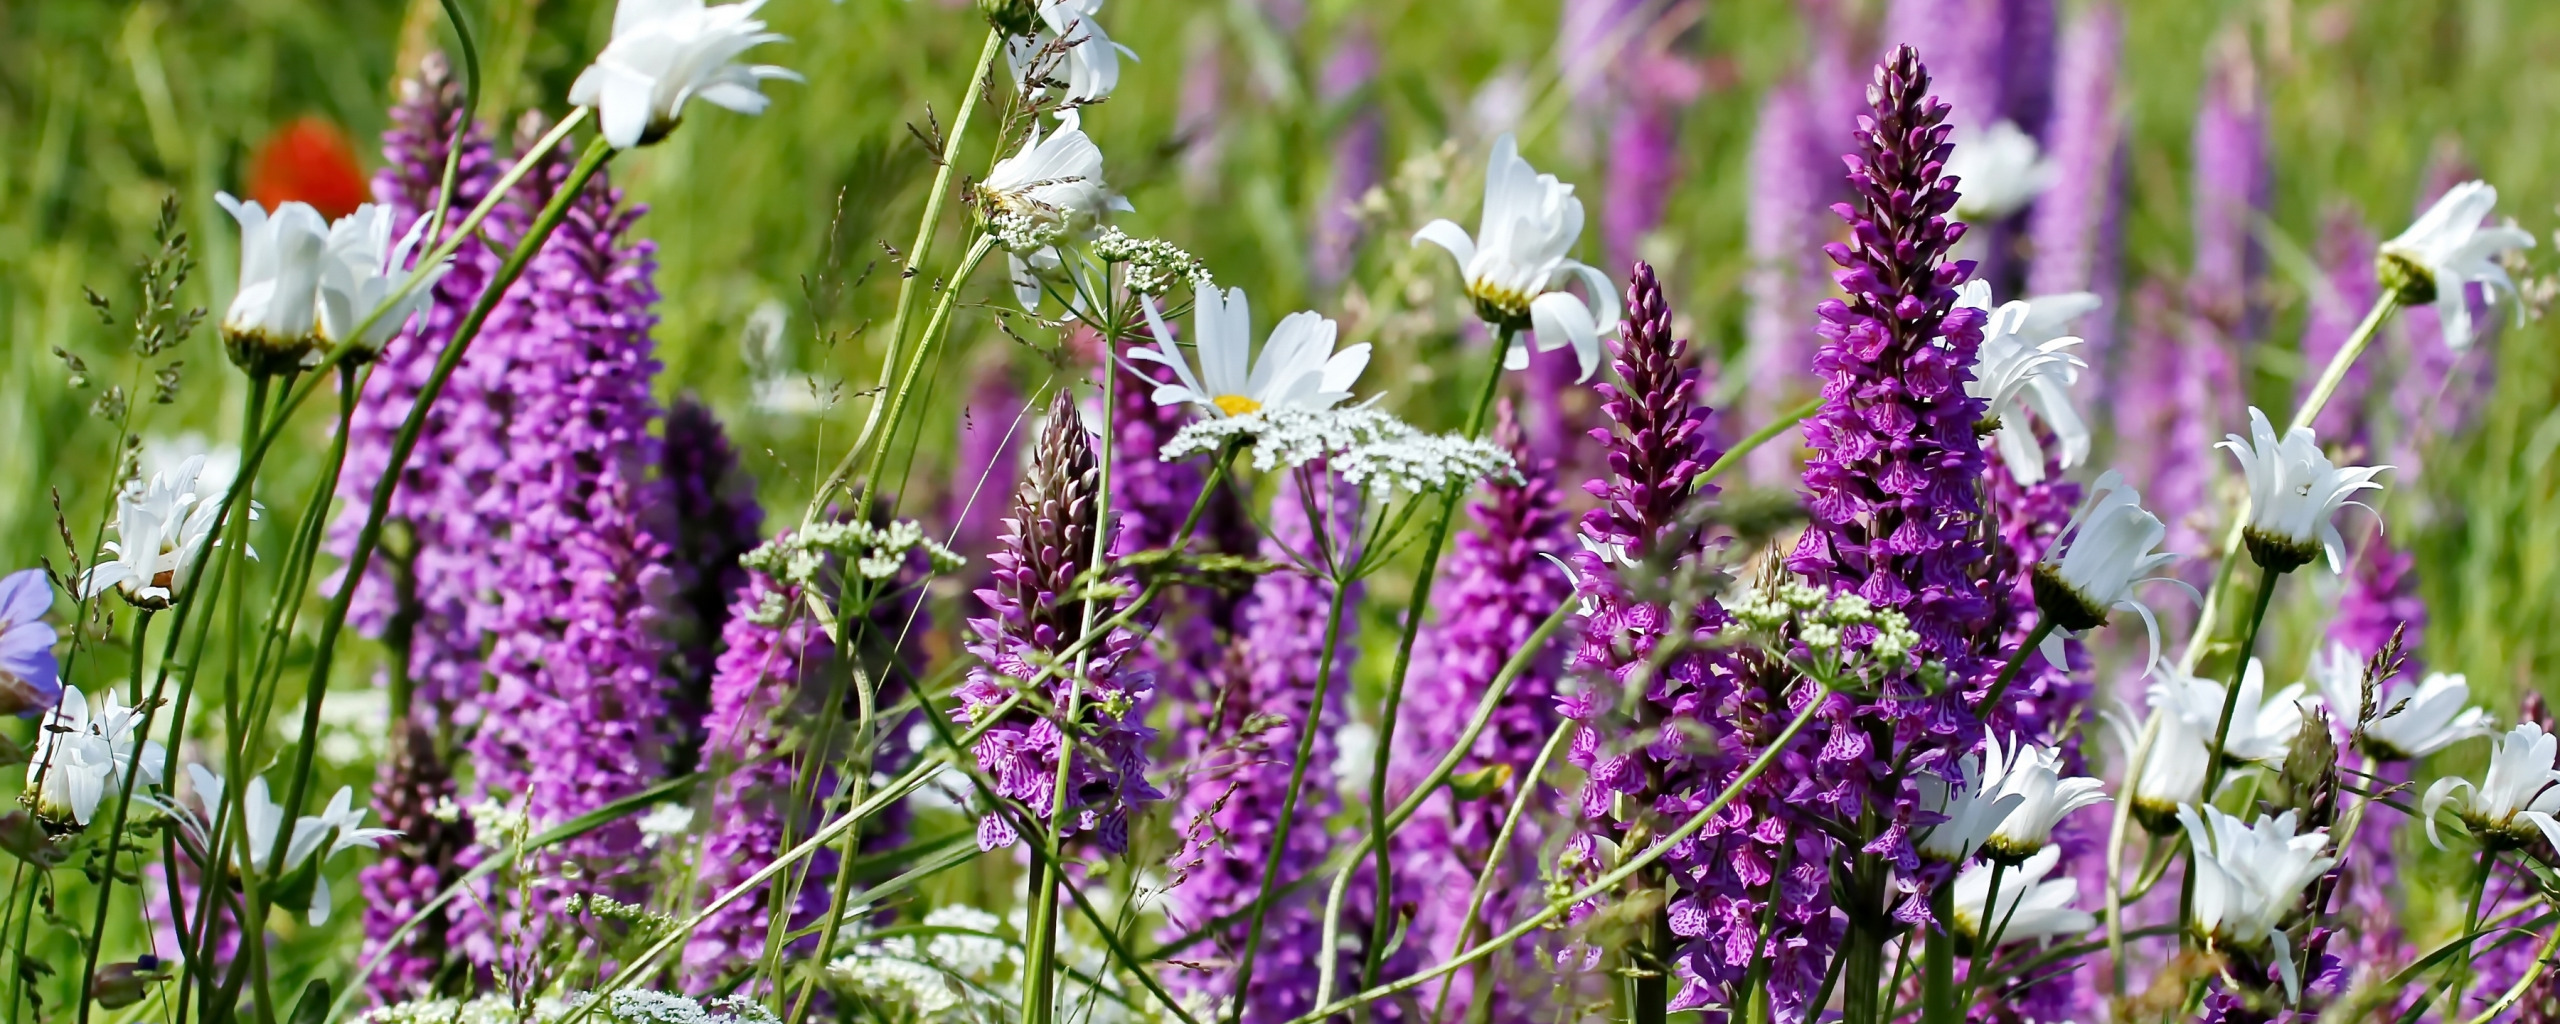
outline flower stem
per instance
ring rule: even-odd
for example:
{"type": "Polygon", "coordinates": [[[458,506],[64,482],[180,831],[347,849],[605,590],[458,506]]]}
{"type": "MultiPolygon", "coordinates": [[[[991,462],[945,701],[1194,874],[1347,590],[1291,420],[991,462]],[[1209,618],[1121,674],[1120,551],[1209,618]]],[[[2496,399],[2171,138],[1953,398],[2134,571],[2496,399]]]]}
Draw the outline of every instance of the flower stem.
{"type": "MultiPolygon", "coordinates": [[[[1392,856],[1386,825],[1388,778],[1402,697],[1411,664],[1412,654],[1436,578],[1436,570],[1458,507],[1470,488],[1452,484],[1447,487],[1427,541],[1406,608],[1405,620],[1381,705],[1368,795],[1370,843],[1375,864],[1371,936],[1364,953],[1363,979],[1373,981],[1394,928],[1392,856]]],[[[1482,434],[1503,374],[1503,362],[1517,332],[1508,326],[1499,331],[1489,351],[1486,380],[1467,421],[1466,436],[1473,440],[1482,434]]]]}
{"type": "Polygon", "coordinates": [[[1936,887],[1931,896],[1931,909],[1939,930],[1931,936],[1923,951],[1922,999],[1921,1024],[1961,1024],[1963,1019],[1959,1012],[1954,979],[1953,906],[1954,876],[1950,876],[1936,887]]]}
{"type": "Polygon", "coordinates": [[[1821,408],[1822,400],[1818,398],[1806,402],[1784,413],[1732,446],[1697,478],[1696,485],[1703,486],[1711,482],[1758,447],[1799,424],[1821,408]]]}
{"type": "Polygon", "coordinates": [[[1474,946],[1433,967],[1320,1006],[1286,1024],[1313,1024],[1345,1011],[1421,985],[1454,972],[1497,951],[1507,949],[1519,939],[1564,915],[1576,906],[1606,892],[1655,863],[1723,811],[1787,749],[1833,692],[1829,682],[1815,682],[1801,710],[1767,747],[1711,801],[1643,851],[1571,894],[1550,900],[1546,908],[1519,921],[1504,932],[1474,946]]]}
{"type": "Polygon", "coordinates": [[[853,507],[865,507],[874,494],[917,380],[929,358],[939,350],[937,344],[947,332],[948,323],[962,286],[994,247],[997,239],[992,235],[981,235],[971,246],[952,279],[945,283],[919,337],[916,349],[899,379],[887,407],[888,432],[873,445],[853,507]]]}
{"type": "MultiPolygon", "coordinates": [[[[394,439],[383,473],[374,486],[367,514],[346,563],[343,583],[332,599],[314,648],[290,783],[281,811],[288,822],[298,817],[308,791],[320,717],[336,645],[379,540],[389,506],[432,407],[497,304],[564,219],[571,205],[615,152],[602,136],[593,139],[446,344],[394,439]]],[[[266,909],[265,893],[252,891],[246,929],[262,928],[266,909]]],[[[281,866],[292,830],[279,827],[266,861],[281,866]]]]}
{"type": "Polygon", "coordinates": [[[2058,626],[2049,618],[2040,616],[2037,624],[2008,660],[1992,685],[1973,709],[1976,717],[1988,721],[1987,717],[1997,708],[2006,691],[2021,671],[2026,660],[2035,653],[2058,626]]]}
{"type": "MultiPolygon", "coordinates": [[[[2448,1021],[2461,1020],[2463,999],[2472,977],[2472,961],[2477,954],[2467,948],[2461,955],[2451,957],[2447,970],[2446,1002],[2442,1017],[2448,1021]]],[[[2480,851],[2471,886],[2464,924],[2463,935],[2478,933],[2482,907],[2495,863],[2495,852],[2484,846],[2480,851]]]]}
{"type": "Polygon", "coordinates": [[[2272,569],[2261,567],[2260,584],[2252,612],[2245,628],[2244,641],[2237,654],[2209,750],[2211,757],[2200,798],[2207,803],[2212,802],[2228,767],[2225,747],[2235,715],[2240,689],[2254,655],[2254,648],[2281,574],[2272,569]]]}
{"type": "MultiPolygon", "coordinates": [[[[111,908],[116,859],[121,850],[120,840],[127,820],[142,740],[148,736],[146,725],[131,754],[121,767],[123,793],[117,803],[109,841],[104,850],[105,866],[97,879],[97,904],[80,982],[78,1022],[87,1024],[93,1000],[91,996],[111,908]]],[[[145,656],[147,633],[154,614],[150,608],[138,609],[131,641],[131,691],[138,699],[145,671],[145,656]]]]}
{"type": "MultiPolygon", "coordinates": [[[[1578,726],[1568,719],[1558,723],[1526,774],[1515,780],[1515,795],[1489,849],[1485,865],[1477,875],[1457,935],[1461,944],[1474,932],[1497,871],[1503,863],[1518,824],[1524,816],[1528,803],[1556,752],[1578,726]]],[[[1443,982],[1430,1019],[1435,1022],[1444,1020],[1449,997],[1456,980],[1454,974],[1443,982]]],[[[1484,993],[1479,992],[1476,1003],[1481,1006],[1484,993]]],[[[1490,981],[1489,972],[1480,979],[1490,981]]]]}
{"type": "MultiPolygon", "coordinates": [[[[985,82],[1004,46],[1004,33],[990,28],[937,161],[938,166],[906,260],[881,366],[879,388],[890,388],[893,369],[899,365],[906,327],[913,313],[922,266],[931,258],[942,209],[950,190],[958,149],[972,120],[985,82]]],[[[892,412],[876,396],[859,434],[826,479],[813,493],[803,517],[803,527],[815,522],[833,494],[846,483],[858,457],[877,436],[885,419],[894,427],[892,412]]],[[[957,292],[965,273],[944,284],[946,295],[957,292]]]]}
{"type": "MultiPolygon", "coordinates": [[[[1273,893],[1318,733],[1317,719],[1327,703],[1334,675],[1333,667],[1338,650],[1344,612],[1350,588],[1342,580],[1334,580],[1329,601],[1326,627],[1312,699],[1298,726],[1299,738],[1292,761],[1288,786],[1276,819],[1261,873],[1260,886],[1251,908],[1245,948],[1238,962],[1232,993],[1233,1009],[1230,1021],[1240,1024],[1247,1009],[1252,975],[1273,893]]],[[[1329,951],[1320,951],[1320,958],[1332,955],[1329,951]]]]}

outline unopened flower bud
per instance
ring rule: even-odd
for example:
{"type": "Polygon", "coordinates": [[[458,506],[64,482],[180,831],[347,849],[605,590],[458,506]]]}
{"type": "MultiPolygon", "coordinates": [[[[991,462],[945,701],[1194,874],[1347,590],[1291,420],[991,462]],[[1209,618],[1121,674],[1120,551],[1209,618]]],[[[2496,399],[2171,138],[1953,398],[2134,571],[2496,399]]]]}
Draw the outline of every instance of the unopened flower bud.
{"type": "Polygon", "coordinates": [[[100,968],[90,987],[90,995],[103,1009],[116,1010],[138,1003],[147,995],[150,987],[169,978],[172,974],[166,963],[156,956],[144,954],[135,961],[110,965],[100,968]]]}
{"type": "Polygon", "coordinates": [[[978,0],[979,11],[991,27],[1009,36],[1027,36],[1033,34],[1038,26],[1037,13],[1032,0],[978,0]]]}

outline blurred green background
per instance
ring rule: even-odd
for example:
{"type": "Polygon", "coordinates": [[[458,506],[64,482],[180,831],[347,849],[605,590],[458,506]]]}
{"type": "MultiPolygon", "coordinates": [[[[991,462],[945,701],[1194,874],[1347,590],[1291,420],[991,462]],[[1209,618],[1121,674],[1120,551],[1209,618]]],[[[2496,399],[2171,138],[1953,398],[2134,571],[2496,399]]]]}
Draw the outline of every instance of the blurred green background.
{"type": "MultiPolygon", "coordinates": [[[[1225,283],[1250,289],[1263,319],[1311,304],[1382,347],[1367,386],[1397,391],[1408,414],[1428,422],[1431,366],[1458,335],[1443,256],[1409,254],[1403,235],[1428,215],[1474,221],[1475,104],[1489,82],[1512,81],[1525,97],[1525,149],[1601,206],[1599,148],[1556,88],[1558,0],[1309,0],[1294,31],[1248,0],[1111,0],[1103,20],[1136,54],[1115,97],[1083,119],[1110,157],[1110,178],[1137,206],[1122,224],[1193,247],[1225,283]],[[1329,138],[1361,104],[1382,114],[1388,174],[1456,139],[1454,168],[1415,163],[1367,243],[1353,289],[1314,287],[1305,254],[1329,176],[1329,138]],[[1375,84],[1350,98],[1319,99],[1318,68],[1346,40],[1365,32],[1383,52],[1375,84]],[[1189,118],[1205,83],[1222,97],[1215,119],[1189,118]]],[[[123,339],[85,308],[82,285],[127,301],[158,202],[176,192],[202,265],[187,294],[219,316],[233,271],[235,232],[210,195],[242,188],[251,151],[282,123],[315,114],[345,127],[371,170],[396,77],[451,40],[434,0],[85,0],[0,5],[0,322],[9,333],[0,430],[0,564],[62,563],[51,488],[83,540],[94,529],[114,432],[87,412],[97,389],[70,389],[56,347],[84,358],[101,383],[127,380],[123,339]]],[[[616,162],[615,179],[652,208],[639,229],[658,243],[664,397],[697,392],[729,422],[771,505],[790,508],[850,430],[853,409],[824,400],[829,381],[867,385],[895,282],[880,243],[906,246],[931,166],[909,130],[951,110],[983,30],[967,6],[938,0],[772,0],[763,15],[793,40],[757,54],[806,73],[759,119],[699,108],[669,143],[616,162]],[[827,273],[849,283],[840,302],[810,304],[803,283],[827,273]]],[[[2181,279],[2188,259],[2189,136],[2210,45],[2231,32],[2250,40],[2271,110],[2276,184],[2266,235],[2305,249],[2326,212],[2344,206],[2387,235],[2413,212],[2428,162],[2450,152],[2504,190],[2503,210],[2549,241],[2560,174],[2550,152],[2560,95],[2560,5],[2540,0],[2146,0],[2128,5],[2124,92],[2132,131],[2125,282],[2181,279]]],[[[2546,687],[2560,646],[2560,514],[2550,511],[2560,430],[2551,324],[2511,325],[2496,342],[2494,394],[2475,428],[2432,459],[2423,497],[2389,504],[2396,538],[2416,548],[2435,623],[2424,654],[2434,667],[2466,671],[2507,711],[2524,685],[2546,687]]],[[[1684,115],[1680,182],[1662,232],[1649,243],[1700,346],[1729,354],[1742,344],[1746,151],[1760,94],[1805,52],[1800,11],[1783,0],[1704,0],[1680,44],[1705,70],[1706,90],[1684,115]]],[[[569,81],[607,34],[609,0],[460,0],[484,47],[484,115],[502,124],[529,107],[558,112],[569,81]]],[[[146,410],[142,432],[156,443],[229,438],[245,389],[206,330],[186,343],[187,381],[177,404],[146,410]]],[[[1001,331],[990,308],[964,306],[946,379],[1003,360],[1028,390],[1052,373],[1055,336],[1001,331]]],[[[2266,284],[2275,323],[2244,364],[2259,401],[2288,407],[2305,287],[2279,267],[2266,284]]],[[[947,437],[928,435],[916,478],[938,480],[947,437]]],[[[946,383],[929,430],[947,432],[958,417],[946,383]]],[[[304,439],[319,447],[327,413],[313,408],[304,439]]],[[[1871,25],[1872,0],[1846,5],[1871,25]]],[[[974,285],[995,301],[995,274],[974,285]]]]}

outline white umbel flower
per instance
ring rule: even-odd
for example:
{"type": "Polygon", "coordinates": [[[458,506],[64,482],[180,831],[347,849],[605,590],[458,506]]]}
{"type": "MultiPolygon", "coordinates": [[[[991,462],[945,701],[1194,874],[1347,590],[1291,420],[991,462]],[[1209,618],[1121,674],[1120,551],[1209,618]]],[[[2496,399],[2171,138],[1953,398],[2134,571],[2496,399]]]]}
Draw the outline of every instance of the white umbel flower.
{"type": "Polygon", "coordinates": [[[1181,429],[1160,448],[1159,458],[1170,463],[1199,453],[1216,452],[1231,440],[1252,440],[1251,464],[1260,472],[1297,468],[1322,458],[1343,481],[1385,495],[1398,491],[1413,493],[1469,484],[1489,477],[1514,478],[1517,470],[1508,451],[1490,442],[1451,435],[1428,435],[1385,412],[1364,404],[1353,408],[1321,409],[1283,404],[1239,415],[1205,418],[1181,429]]]}
{"type": "Polygon", "coordinates": [[[2135,818],[2154,834],[2166,834],[2173,829],[2180,806],[2200,802],[2209,764],[2209,728],[2200,732],[2174,709],[2159,705],[2156,696],[2151,717],[2137,724],[2123,713],[2110,711],[2102,715],[2119,743],[2121,754],[2129,765],[2145,732],[2157,728],[2139,775],[2130,783],[2128,796],[2135,818]]]}
{"type": "Polygon", "coordinates": [[[2051,664],[2065,665],[2063,643],[2073,635],[2102,626],[2111,610],[2131,610],[2143,619],[2150,641],[2149,665],[2158,662],[2161,632],[2154,611],[2133,594],[2137,585],[2165,581],[2196,595],[2193,587],[2172,576],[2150,574],[2178,558],[2177,554],[2154,550],[2166,535],[2164,523],[2141,505],[2141,494],[2112,469],[2092,483],[2089,495],[2035,567],[2032,583],[2040,610],[2055,626],[2042,653],[2051,664]]]}
{"type": "Polygon", "coordinates": [[[1056,276],[1064,262],[1054,247],[1059,240],[1093,231],[1107,212],[1131,210],[1128,200],[1110,190],[1104,179],[1103,154],[1080,126],[1080,113],[1072,109],[1062,114],[1054,132],[1044,135],[1036,121],[1019,151],[996,163],[977,190],[981,211],[1008,254],[1009,276],[1018,300],[1027,311],[1039,307],[1043,279],[1056,276]]]}
{"type": "Polygon", "coordinates": [[[124,771],[139,771],[138,784],[158,785],[164,747],[137,735],[142,716],[140,709],[122,705],[111,686],[100,689],[94,701],[76,688],[65,686],[60,703],[43,717],[27,772],[37,813],[57,821],[68,820],[86,827],[106,794],[121,788],[124,771]]]}
{"type": "MultiPolygon", "coordinates": [[[[321,814],[300,816],[287,839],[281,868],[272,864],[272,855],[286,810],[272,798],[265,778],[253,778],[243,794],[241,822],[249,839],[245,849],[233,845],[232,864],[252,866],[261,877],[273,878],[294,873],[316,857],[323,861],[346,849],[375,849],[383,839],[401,835],[398,830],[363,827],[367,809],[353,806],[351,787],[341,786],[321,814]]],[[[210,851],[226,790],[225,780],[197,763],[186,766],[202,810],[171,815],[201,851],[210,851]]],[[[326,876],[315,872],[306,918],[314,927],[326,923],[332,904],[326,876]]]]}
{"type": "Polygon", "coordinates": [[[2069,351],[2083,340],[2063,333],[2071,321],[2099,307],[2102,301],[2094,293],[2080,292],[2010,301],[1994,307],[1989,282],[1975,279],[1962,287],[1957,305],[1982,310],[1987,316],[1974,379],[1966,384],[1968,395],[1984,401],[1989,415],[2000,422],[1994,434],[1995,447],[2011,475],[2022,484],[2037,484],[2045,478],[2047,455],[2037,430],[2025,415],[2031,410],[2060,445],[2059,464],[2067,470],[2086,461],[2092,444],[2090,430],[2076,408],[2069,390],[2087,364],[2069,351]]]}
{"type": "Polygon", "coordinates": [[[1060,99],[1070,108],[1106,100],[1118,85],[1121,58],[1137,59],[1132,51],[1112,40],[1097,20],[1104,0],[1036,0],[1037,30],[1031,35],[1007,39],[1007,60],[1018,83],[1033,74],[1063,90],[1060,99]]]}
{"type": "Polygon", "coordinates": [[[2240,463],[2248,483],[2250,502],[2244,535],[2252,557],[2262,566],[2279,573],[2299,567],[2325,553],[2332,572],[2340,570],[2344,543],[2332,519],[2343,506],[2367,507],[2350,499],[2361,491],[2382,487],[2373,478],[2392,466],[2338,467],[2321,449],[2311,428],[2294,428],[2279,439],[2264,411],[2250,407],[2251,437],[2231,434],[2217,446],[2231,451],[2240,463]]]}
{"type": "Polygon", "coordinates": [[[1956,219],[1977,223],[2000,221],[2024,209],[2055,182],[2059,171],[2054,163],[2043,156],[2035,139],[2005,118],[1984,130],[1959,133],[1942,173],[1959,178],[1959,196],[1953,210],[1956,219]]]}
{"type": "MultiPolygon", "coordinates": [[[[2266,695],[2263,664],[2253,657],[2243,673],[2223,751],[2226,759],[2275,767],[2283,764],[2302,725],[2305,687],[2297,683],[2266,695]]],[[[2229,688],[2221,681],[2196,677],[2165,664],[2154,669],[2158,676],[2149,691],[2154,707],[2174,711],[2209,744],[2216,731],[2229,688]]]]}
{"type": "Polygon", "coordinates": [[[2426,822],[2431,844],[2443,848],[2436,821],[2437,813],[2449,805],[2485,846],[2510,847],[2530,841],[2537,833],[2560,845],[2560,764],[2560,738],[2545,732],[2538,723],[2522,722],[2495,739],[2487,771],[2479,785],[2460,777],[2439,778],[2428,788],[2421,802],[2420,815],[2426,822]]]}
{"type": "Polygon", "coordinates": [[[1142,298],[1143,310],[1158,346],[1132,349],[1130,360],[1164,364],[1173,369],[1178,383],[1160,384],[1150,396],[1157,405],[1187,403],[1199,406],[1213,416],[1242,416],[1268,407],[1291,406],[1318,410],[1331,408],[1350,396],[1350,389],[1369,361],[1370,345],[1362,343],[1335,352],[1338,324],[1317,312],[1300,310],[1281,319],[1254,359],[1249,302],[1241,287],[1222,292],[1214,287],[1195,288],[1195,334],[1199,368],[1197,375],[1170,339],[1174,337],[1151,296],[1142,298]]]}
{"type": "MultiPolygon", "coordinates": [[[[1519,154],[1514,136],[1506,132],[1496,140],[1487,165],[1481,224],[1475,237],[1448,219],[1433,220],[1415,233],[1413,242],[1438,244],[1458,260],[1468,293],[1483,320],[1505,329],[1531,328],[1539,351],[1572,346],[1586,381],[1601,363],[1600,337],[1619,328],[1619,301],[1605,273],[1567,257],[1583,231],[1584,211],[1572,188],[1551,174],[1540,174],[1519,154]],[[1589,301],[1561,289],[1578,278],[1590,293],[1589,301]]],[[[1506,368],[1525,370],[1529,351],[1516,343],[1506,354],[1506,368]]]]}
{"type": "Polygon", "coordinates": [[[802,81],[799,74],[778,66],[737,64],[737,58],[754,47],[786,38],[765,30],[765,23],[753,17],[764,0],[709,6],[699,0],[619,0],[608,45],[571,85],[569,103],[595,108],[602,136],[618,150],[658,142],[680,122],[684,106],[694,98],[743,114],[760,114],[771,101],[759,91],[762,82],[772,80],[802,81]]]}
{"type": "Polygon", "coordinates": [[[2348,728],[2359,748],[2381,760],[2413,760],[2425,757],[2463,740],[2492,733],[2493,723],[2486,709],[2471,706],[2467,679],[2463,674],[2430,673],[2413,688],[2403,680],[2390,681],[2376,689],[2371,719],[2358,722],[2363,709],[2364,663],[2344,643],[2334,643],[2312,656],[2307,672],[2331,708],[2333,719],[2348,728]]]}
{"type": "Polygon", "coordinates": [[[427,309],[435,283],[450,266],[450,257],[430,267],[410,268],[411,255],[421,239],[427,219],[423,215],[394,243],[392,214],[388,206],[365,204],[331,226],[320,290],[320,337],[331,344],[351,344],[364,351],[377,351],[415,315],[427,309]],[[398,302],[385,308],[385,301],[414,278],[418,280],[398,302]],[[378,308],[382,310],[360,337],[353,336],[358,326],[378,308]]]}
{"type": "Polygon", "coordinates": [[[315,354],[319,289],[329,246],[330,225],[313,207],[301,202],[284,202],[271,212],[256,203],[217,192],[216,201],[235,218],[241,228],[240,271],[237,291],[220,324],[235,361],[259,369],[289,369],[315,354]]]}
{"type": "Polygon", "coordinates": [[[1996,859],[2019,862],[2050,846],[2052,830],[2072,812],[2107,801],[2101,781],[2084,777],[2064,778],[2060,753],[2052,747],[2031,746],[2016,738],[2005,751],[1996,736],[1986,738],[1987,755],[1984,764],[1986,784],[1996,777],[1999,794],[2021,799],[1996,825],[1982,844],[1985,852],[1996,859]]]}
{"type": "Polygon", "coordinates": [[[1958,761],[1956,777],[1948,778],[1925,772],[1916,779],[1921,791],[1919,806],[1946,818],[1923,833],[1917,848],[1920,856],[1943,863],[1960,864],[1970,860],[1975,851],[2025,798],[2024,794],[2003,792],[1998,777],[1987,773],[1980,753],[1967,753],[1958,761]]]}
{"type": "Polygon", "coordinates": [[[1954,882],[1952,923],[1958,935],[1977,943],[1987,934],[1996,933],[2002,945],[2082,935],[2096,927],[2094,916],[2073,906],[2078,894],[2078,882],[2068,876],[2046,881],[2058,863],[2061,850],[2050,845],[2014,867],[2002,872],[1996,910],[1985,912],[1994,899],[1990,887],[1993,865],[1978,862],[1965,869],[1954,882]]]}
{"type": "Polygon", "coordinates": [[[93,597],[113,588],[138,608],[167,609],[201,564],[214,524],[220,516],[223,495],[202,486],[200,478],[207,458],[194,454],[172,470],[157,474],[145,485],[128,489],[118,496],[118,515],[113,524],[118,539],[104,545],[114,558],[99,561],[81,579],[82,596],[93,597]]]}
{"type": "Polygon", "coordinates": [[[2278,925],[2298,906],[2304,891],[2337,861],[2325,853],[2329,838],[2323,829],[2297,835],[2296,817],[2291,811],[2272,818],[2262,815],[2249,825],[2211,805],[2181,808],[2179,815],[2193,849],[2194,890],[2192,928],[2207,943],[2254,951],[2271,945],[2290,998],[2298,998],[2299,982],[2289,944],[2278,925]]]}
{"type": "Polygon", "coordinates": [[[2481,285],[2485,297],[2494,304],[2498,290],[2516,297],[2517,289],[2498,259],[2504,252],[2536,245],[2533,236],[2510,221],[2498,226],[2483,226],[2498,202],[2496,188],[2476,179],[2449,189],[2403,233],[2380,246],[2378,266],[2384,286],[2393,290],[2406,305],[2432,303],[2438,312],[2445,342],[2456,351],[2467,348],[2475,336],[2468,292],[2470,284],[2481,285]]]}

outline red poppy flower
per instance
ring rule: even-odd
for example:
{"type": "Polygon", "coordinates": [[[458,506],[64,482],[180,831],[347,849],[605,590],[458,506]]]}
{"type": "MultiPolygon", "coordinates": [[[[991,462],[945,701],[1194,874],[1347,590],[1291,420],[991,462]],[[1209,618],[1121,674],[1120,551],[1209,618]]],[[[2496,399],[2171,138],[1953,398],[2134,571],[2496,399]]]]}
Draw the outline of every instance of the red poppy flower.
{"type": "Polygon", "coordinates": [[[253,199],[271,211],[283,202],[298,201],[311,205],[324,217],[335,221],[371,199],[369,185],[354,148],[344,132],[331,121],[315,115],[305,115],[280,126],[258,147],[250,166],[248,190],[253,199]]]}

